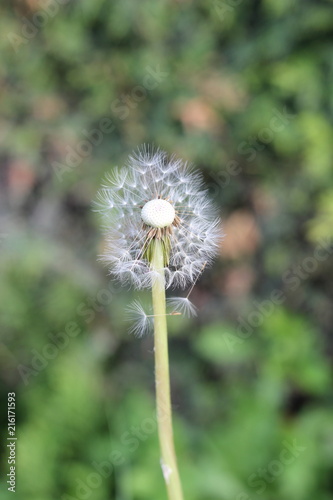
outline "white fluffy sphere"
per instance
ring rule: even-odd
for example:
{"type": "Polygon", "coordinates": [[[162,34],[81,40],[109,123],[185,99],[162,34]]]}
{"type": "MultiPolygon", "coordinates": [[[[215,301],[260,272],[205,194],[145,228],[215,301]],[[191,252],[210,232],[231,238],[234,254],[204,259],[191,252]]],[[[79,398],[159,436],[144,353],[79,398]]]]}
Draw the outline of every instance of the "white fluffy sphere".
{"type": "MultiPolygon", "coordinates": [[[[147,258],[147,244],[154,238],[162,237],[166,233],[164,242],[169,252],[169,262],[164,269],[166,287],[184,288],[194,283],[202,271],[220,251],[221,231],[220,222],[216,211],[203,184],[201,173],[174,156],[169,157],[165,152],[144,146],[133,153],[123,168],[113,168],[101,190],[98,197],[98,206],[105,218],[106,240],[104,259],[110,266],[111,273],[123,283],[133,285],[136,289],[151,288],[156,279],[156,274],[147,258]]],[[[182,307],[189,306],[183,302],[182,307]]]]}
{"type": "Polygon", "coordinates": [[[141,218],[146,224],[155,228],[163,228],[171,225],[175,217],[175,209],[170,203],[165,200],[161,199],[153,199],[144,205],[141,211],[141,218]]]}

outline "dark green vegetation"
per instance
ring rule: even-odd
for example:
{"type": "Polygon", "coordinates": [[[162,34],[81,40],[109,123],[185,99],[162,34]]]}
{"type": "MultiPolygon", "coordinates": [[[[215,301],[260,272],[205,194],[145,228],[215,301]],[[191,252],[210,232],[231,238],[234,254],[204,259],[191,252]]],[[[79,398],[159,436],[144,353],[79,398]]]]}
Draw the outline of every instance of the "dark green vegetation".
{"type": "MultiPolygon", "coordinates": [[[[333,191],[333,135],[331,119],[333,108],[333,5],[331,1],[272,0],[252,1],[109,1],[101,0],[59,1],[12,0],[0,6],[1,56],[1,217],[0,266],[1,368],[2,478],[7,474],[6,425],[7,392],[17,392],[17,500],[91,499],[96,500],[140,500],[165,498],[155,425],[152,338],[136,339],[129,336],[123,308],[138,295],[111,283],[104,268],[95,261],[103,246],[98,217],[90,207],[106,171],[122,163],[133,148],[144,142],[153,143],[196,164],[203,171],[211,193],[220,206],[227,236],[215,267],[206,271],[191,296],[200,311],[197,319],[170,318],[170,352],[177,447],[186,500],[328,500],[332,498],[333,418],[329,358],[332,351],[333,191]]],[[[1,499],[13,499],[3,478],[0,489],[1,499]]]]}

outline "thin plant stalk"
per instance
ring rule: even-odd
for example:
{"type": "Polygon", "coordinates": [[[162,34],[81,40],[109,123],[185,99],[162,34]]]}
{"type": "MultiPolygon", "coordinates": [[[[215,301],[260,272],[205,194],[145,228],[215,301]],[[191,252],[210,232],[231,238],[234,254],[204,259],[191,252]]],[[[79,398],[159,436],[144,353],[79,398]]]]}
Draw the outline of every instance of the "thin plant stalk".
{"type": "Polygon", "coordinates": [[[169,500],[183,500],[183,494],[178,469],[174,445],[171,404],[169,367],[168,350],[167,325],[164,268],[165,252],[161,240],[156,239],[154,243],[154,247],[151,264],[153,269],[157,273],[157,277],[154,281],[152,287],[152,296],[154,315],[155,369],[156,399],[159,440],[161,451],[161,465],[166,485],[169,500]]]}

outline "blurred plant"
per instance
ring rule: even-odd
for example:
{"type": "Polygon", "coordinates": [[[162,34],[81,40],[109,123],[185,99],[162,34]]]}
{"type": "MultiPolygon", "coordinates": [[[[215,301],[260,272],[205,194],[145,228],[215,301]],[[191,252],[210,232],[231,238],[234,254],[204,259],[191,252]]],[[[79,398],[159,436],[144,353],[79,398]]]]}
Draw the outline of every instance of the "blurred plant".
{"type": "Polygon", "coordinates": [[[154,327],[155,343],[155,371],[158,427],[161,450],[161,466],[170,500],[181,500],[183,496],[174,447],[171,406],[166,315],[171,315],[195,313],[195,309],[188,297],[171,299],[170,305],[174,308],[170,313],[166,313],[166,288],[171,286],[184,288],[187,284],[192,283],[191,291],[202,270],[217,252],[220,237],[219,220],[202,184],[201,175],[193,171],[179,159],[167,157],[166,153],[144,147],[130,158],[127,168],[115,170],[108,180],[111,184],[104,187],[98,194],[107,223],[107,244],[104,259],[111,264],[111,273],[125,283],[133,284],[137,289],[148,287],[152,289],[153,314],[147,315],[140,304],[136,300],[128,310],[135,321],[132,332],[140,336],[147,331],[153,322],[154,327]]]}

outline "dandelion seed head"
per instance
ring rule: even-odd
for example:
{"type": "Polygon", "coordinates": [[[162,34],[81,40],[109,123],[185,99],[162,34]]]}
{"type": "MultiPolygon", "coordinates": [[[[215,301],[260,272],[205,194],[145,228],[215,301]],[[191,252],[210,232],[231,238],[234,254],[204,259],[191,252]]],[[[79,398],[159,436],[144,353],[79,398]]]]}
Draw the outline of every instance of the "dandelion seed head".
{"type": "Polygon", "coordinates": [[[168,243],[168,261],[164,267],[165,283],[166,287],[183,288],[194,282],[205,262],[210,263],[217,253],[222,235],[220,221],[204,187],[201,174],[180,159],[168,156],[165,152],[144,145],[131,155],[125,167],[112,169],[98,195],[96,208],[103,214],[106,239],[105,251],[103,259],[109,264],[111,274],[124,283],[139,289],[149,287],[156,278],[147,256],[147,249],[153,238],[165,238],[168,243]]]}

